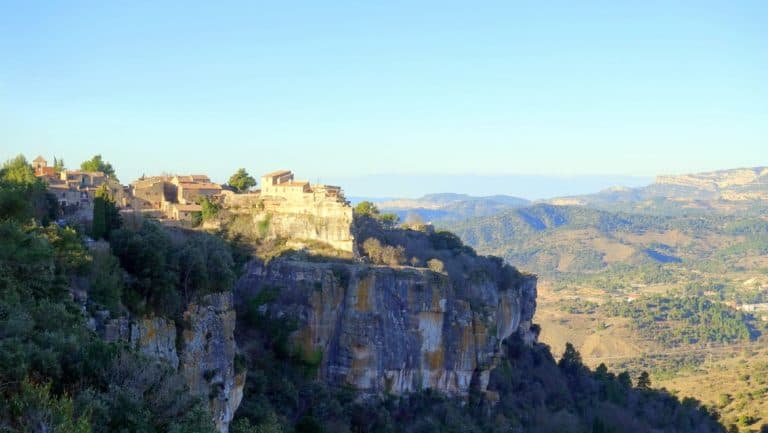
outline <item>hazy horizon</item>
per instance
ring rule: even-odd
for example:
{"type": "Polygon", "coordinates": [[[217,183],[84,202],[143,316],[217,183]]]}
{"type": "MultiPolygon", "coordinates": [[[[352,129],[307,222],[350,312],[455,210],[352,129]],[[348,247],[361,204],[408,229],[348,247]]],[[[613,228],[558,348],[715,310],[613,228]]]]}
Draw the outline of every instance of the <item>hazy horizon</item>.
{"type": "Polygon", "coordinates": [[[463,174],[422,175],[417,174],[384,174],[366,176],[320,179],[321,181],[342,186],[347,196],[353,199],[376,199],[396,198],[415,199],[428,194],[451,193],[479,196],[505,195],[527,199],[533,201],[565,196],[589,194],[614,186],[633,187],[645,186],[653,182],[654,177],[610,175],[575,175],[571,176],[542,174],[538,175],[512,174],[483,175],[463,174]]]}

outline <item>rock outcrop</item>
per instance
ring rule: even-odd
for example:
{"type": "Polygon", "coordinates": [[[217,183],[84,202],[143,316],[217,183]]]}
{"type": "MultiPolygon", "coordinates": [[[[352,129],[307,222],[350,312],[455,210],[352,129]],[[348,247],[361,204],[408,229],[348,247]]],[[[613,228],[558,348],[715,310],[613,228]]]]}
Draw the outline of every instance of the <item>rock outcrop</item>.
{"type": "Polygon", "coordinates": [[[472,388],[485,392],[490,370],[498,359],[501,340],[517,332],[530,344],[537,338],[531,324],[535,308],[536,280],[535,276],[523,276],[504,290],[495,281],[479,276],[456,283],[446,275],[421,268],[302,262],[277,259],[266,265],[257,261],[251,262],[236,289],[237,302],[250,302],[255,299],[274,299],[257,307],[260,311],[273,317],[291,317],[298,320],[299,328],[293,335],[293,343],[307,353],[323,354],[319,374],[324,381],[336,385],[350,385],[365,393],[402,393],[430,388],[452,395],[466,396],[472,388]],[[256,296],[263,291],[273,291],[269,296],[256,296]]]}
{"type": "Polygon", "coordinates": [[[234,194],[230,193],[222,195],[222,204],[228,213],[242,217],[247,217],[256,237],[263,240],[283,239],[297,241],[321,242],[335,249],[348,253],[354,253],[354,238],[351,231],[353,220],[353,212],[340,187],[325,185],[311,185],[306,181],[294,181],[292,172],[286,170],[264,175],[261,179],[262,190],[246,194],[234,194]],[[284,178],[285,182],[277,183],[278,178],[284,178]]]}
{"type": "Polygon", "coordinates": [[[235,372],[235,357],[237,348],[234,337],[234,332],[236,320],[232,292],[207,295],[198,303],[193,303],[188,306],[183,316],[184,326],[180,354],[180,370],[185,377],[192,393],[207,398],[218,430],[223,433],[228,431],[228,427],[242,398],[246,372],[235,372]]]}
{"type": "Polygon", "coordinates": [[[182,323],[178,324],[171,320],[159,317],[141,318],[122,318],[104,321],[98,328],[107,341],[126,341],[136,350],[150,357],[166,362],[183,375],[191,392],[207,401],[219,432],[226,433],[242,398],[246,372],[237,372],[234,367],[237,348],[234,337],[236,319],[231,291],[206,295],[198,302],[189,304],[184,312],[182,323]]]}

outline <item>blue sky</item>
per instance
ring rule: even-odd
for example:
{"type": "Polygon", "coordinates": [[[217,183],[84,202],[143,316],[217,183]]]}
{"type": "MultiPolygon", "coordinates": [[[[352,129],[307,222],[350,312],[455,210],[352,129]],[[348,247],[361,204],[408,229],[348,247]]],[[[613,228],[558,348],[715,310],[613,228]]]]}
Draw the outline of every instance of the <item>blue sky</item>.
{"type": "MultiPolygon", "coordinates": [[[[564,175],[603,174],[646,176],[768,164],[768,1],[516,2],[253,2],[70,1],[4,1],[0,3],[0,157],[6,159],[16,154],[62,156],[70,166],[98,152],[115,165],[123,181],[158,172],[207,172],[221,182],[240,165],[255,173],[289,167],[301,177],[341,179],[390,173],[493,176],[505,174],[564,175]]],[[[390,193],[408,195],[416,190],[390,193]]]]}

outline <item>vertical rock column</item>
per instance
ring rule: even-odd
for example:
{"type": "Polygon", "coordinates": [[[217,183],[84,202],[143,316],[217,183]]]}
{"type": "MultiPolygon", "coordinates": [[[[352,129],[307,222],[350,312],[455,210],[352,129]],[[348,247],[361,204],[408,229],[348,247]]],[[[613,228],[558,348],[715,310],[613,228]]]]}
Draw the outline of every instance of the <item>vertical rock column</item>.
{"type": "Polygon", "coordinates": [[[234,332],[236,317],[233,307],[232,292],[208,294],[198,303],[190,304],[184,314],[183,332],[179,358],[180,371],[186,379],[192,393],[207,399],[218,431],[222,433],[226,433],[242,398],[246,372],[236,372],[234,362],[236,347],[234,332]]]}

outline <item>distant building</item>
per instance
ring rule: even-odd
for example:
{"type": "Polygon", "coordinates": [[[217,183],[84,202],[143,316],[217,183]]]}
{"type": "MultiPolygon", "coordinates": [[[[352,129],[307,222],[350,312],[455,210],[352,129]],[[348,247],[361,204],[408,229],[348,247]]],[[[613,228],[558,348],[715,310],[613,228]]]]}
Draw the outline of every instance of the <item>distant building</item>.
{"type": "Polygon", "coordinates": [[[55,167],[48,167],[47,162],[43,157],[39,155],[33,160],[33,164],[35,176],[40,177],[51,177],[56,176],[55,167]]]}
{"type": "Polygon", "coordinates": [[[98,171],[91,172],[76,170],[65,170],[60,173],[60,180],[77,187],[88,188],[97,188],[108,181],[108,177],[105,173],[98,171]]]}
{"type": "Polygon", "coordinates": [[[265,196],[289,196],[300,195],[306,193],[311,192],[309,181],[295,181],[293,173],[288,170],[278,170],[261,176],[261,194],[265,196]]]}
{"type": "Polygon", "coordinates": [[[171,182],[176,188],[177,195],[176,202],[183,204],[194,204],[202,197],[212,198],[214,196],[221,194],[222,188],[219,184],[213,183],[206,175],[191,175],[187,176],[174,176],[171,182]]]}
{"type": "Polygon", "coordinates": [[[279,170],[261,176],[261,185],[260,194],[263,196],[283,197],[293,199],[307,198],[309,194],[313,194],[331,198],[340,198],[344,200],[340,186],[324,185],[316,185],[312,186],[308,181],[299,181],[295,180],[292,171],[286,170],[279,170]]]}
{"type": "Polygon", "coordinates": [[[320,241],[330,245],[337,249],[352,252],[354,247],[354,237],[351,232],[353,212],[340,187],[328,185],[312,185],[307,181],[296,181],[291,170],[278,170],[260,176],[260,189],[244,194],[227,193],[221,194],[222,203],[232,212],[249,213],[253,218],[255,224],[262,224],[265,228],[263,236],[267,238],[320,241]]]}
{"type": "Polygon", "coordinates": [[[54,195],[61,206],[66,209],[87,207],[91,205],[96,191],[101,185],[106,185],[117,205],[121,207],[125,205],[126,192],[124,187],[118,183],[109,179],[103,172],[97,171],[63,170],[59,173],[55,173],[55,167],[50,167],[41,155],[33,160],[33,167],[36,176],[45,180],[48,185],[48,192],[54,195]]]}
{"type": "Polygon", "coordinates": [[[188,222],[194,221],[195,217],[200,213],[202,209],[201,205],[195,204],[181,204],[175,203],[169,205],[169,211],[170,209],[169,217],[174,220],[188,222]]]}
{"type": "Polygon", "coordinates": [[[170,187],[170,178],[166,176],[155,176],[137,180],[130,185],[131,207],[137,210],[161,209],[164,202],[175,202],[176,190],[170,187]]]}
{"type": "Polygon", "coordinates": [[[222,186],[213,182],[208,176],[200,174],[188,175],[162,176],[144,177],[132,183],[130,187],[130,203],[133,210],[155,215],[173,220],[189,222],[193,221],[197,213],[201,212],[201,207],[198,203],[201,197],[216,198],[222,194],[222,186]]]}

